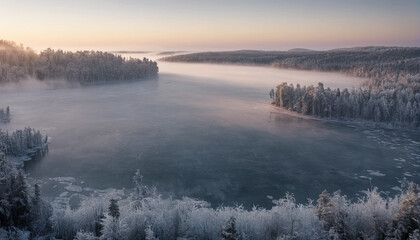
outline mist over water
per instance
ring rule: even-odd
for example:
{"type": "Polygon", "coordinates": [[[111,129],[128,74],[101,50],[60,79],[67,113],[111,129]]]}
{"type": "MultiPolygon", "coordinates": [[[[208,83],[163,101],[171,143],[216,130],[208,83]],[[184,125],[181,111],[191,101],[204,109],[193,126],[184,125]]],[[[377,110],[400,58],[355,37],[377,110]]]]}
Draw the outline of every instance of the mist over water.
{"type": "MultiPolygon", "coordinates": [[[[159,62],[160,73],[158,79],[143,81],[82,87],[60,86],[4,87],[0,88],[0,104],[11,106],[12,122],[0,128],[11,130],[28,126],[41,130],[51,138],[48,156],[26,164],[30,176],[45,180],[56,177],[76,177],[78,186],[95,188],[132,188],[131,177],[138,167],[141,171],[147,184],[154,185],[164,194],[194,197],[210,201],[213,205],[243,203],[249,208],[253,204],[268,207],[273,205],[267,195],[278,198],[289,192],[294,193],[298,201],[303,202],[308,198],[316,199],[323,189],[331,191],[340,190],[353,198],[362,190],[376,186],[392,195],[397,192],[401,180],[406,179],[419,183],[420,149],[420,133],[406,130],[394,130],[364,127],[359,124],[340,124],[295,117],[283,114],[269,103],[268,91],[282,82],[305,85],[316,84],[322,81],[326,87],[338,88],[357,86],[361,79],[330,73],[287,70],[248,66],[172,63],[159,62]]],[[[48,197],[57,194],[52,185],[46,184],[43,190],[48,197]]]]}

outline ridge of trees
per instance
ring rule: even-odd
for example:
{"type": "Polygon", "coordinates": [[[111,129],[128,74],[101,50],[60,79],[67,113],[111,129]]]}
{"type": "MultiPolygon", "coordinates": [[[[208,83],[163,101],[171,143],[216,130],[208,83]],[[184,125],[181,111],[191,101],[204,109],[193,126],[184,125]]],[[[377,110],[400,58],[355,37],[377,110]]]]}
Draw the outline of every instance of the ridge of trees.
{"type": "Polygon", "coordinates": [[[131,58],[127,59],[120,56],[105,52],[97,51],[80,51],[74,52],[59,50],[53,50],[49,48],[37,54],[31,48],[25,48],[10,41],[0,40],[0,83],[14,82],[30,78],[34,78],[40,80],[64,80],[75,83],[86,84],[101,82],[127,80],[134,80],[155,77],[158,72],[158,68],[157,63],[146,58],[140,59],[131,58]]]}
{"type": "Polygon", "coordinates": [[[369,78],[383,78],[387,75],[394,77],[396,72],[403,72],[407,75],[416,75],[420,73],[420,47],[357,47],[359,48],[335,49],[327,51],[254,51],[250,50],[217,52],[204,52],[179,55],[162,58],[163,61],[185,62],[218,63],[250,64],[263,65],[269,65],[281,68],[288,68],[302,70],[311,70],[326,71],[343,72],[351,74],[355,76],[369,78]]]}

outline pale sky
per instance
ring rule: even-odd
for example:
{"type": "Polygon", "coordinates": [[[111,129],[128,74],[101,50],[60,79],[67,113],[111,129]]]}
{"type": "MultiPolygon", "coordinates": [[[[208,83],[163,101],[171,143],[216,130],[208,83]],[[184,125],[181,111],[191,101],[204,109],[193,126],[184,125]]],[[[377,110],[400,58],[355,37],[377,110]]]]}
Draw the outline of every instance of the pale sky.
{"type": "Polygon", "coordinates": [[[0,0],[0,39],[11,40],[39,50],[47,47],[73,50],[80,49],[125,50],[233,50],[243,49],[284,50],[294,48],[329,49],[333,48],[374,45],[389,46],[420,46],[420,0],[284,0],[262,0],[258,1],[244,0],[122,0],[118,1],[104,0],[0,0]]]}

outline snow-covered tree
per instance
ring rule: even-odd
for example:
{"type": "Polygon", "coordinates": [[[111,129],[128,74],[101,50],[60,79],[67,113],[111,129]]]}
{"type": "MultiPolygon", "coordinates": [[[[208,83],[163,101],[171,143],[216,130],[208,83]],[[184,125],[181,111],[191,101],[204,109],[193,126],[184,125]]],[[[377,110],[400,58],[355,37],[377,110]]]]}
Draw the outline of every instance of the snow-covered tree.
{"type": "Polygon", "coordinates": [[[124,234],[125,230],[125,225],[121,224],[121,221],[120,221],[109,215],[107,215],[103,220],[103,228],[101,232],[102,234],[101,238],[107,240],[122,240],[126,239],[124,234]]]}
{"type": "Polygon", "coordinates": [[[144,230],[145,234],[145,239],[148,240],[159,240],[159,238],[156,238],[152,229],[151,230],[151,226],[149,226],[144,230]]]}
{"type": "Polygon", "coordinates": [[[26,181],[24,171],[16,169],[15,165],[11,164],[3,153],[0,151],[0,228],[9,228],[14,227],[29,230],[37,234],[45,234],[52,229],[50,229],[49,219],[51,212],[49,204],[43,201],[40,195],[40,191],[38,187],[35,187],[35,193],[32,197],[29,192],[29,186],[26,181]]]}
{"type": "Polygon", "coordinates": [[[417,184],[411,184],[409,189],[402,197],[398,213],[395,216],[394,221],[395,235],[402,239],[406,239],[416,230],[418,231],[420,227],[420,198],[418,186],[417,184]]]}
{"type": "Polygon", "coordinates": [[[323,223],[325,229],[328,230],[336,225],[336,208],[333,203],[330,196],[326,190],[324,190],[320,195],[317,201],[317,214],[319,218],[323,223]]]}
{"type": "Polygon", "coordinates": [[[74,238],[74,240],[97,240],[100,238],[97,238],[94,234],[90,232],[86,232],[82,230],[80,232],[79,230],[74,238]]]}
{"type": "Polygon", "coordinates": [[[237,232],[235,223],[236,221],[235,217],[232,216],[223,228],[221,234],[222,239],[231,240],[239,240],[240,238],[239,234],[237,232]]]}

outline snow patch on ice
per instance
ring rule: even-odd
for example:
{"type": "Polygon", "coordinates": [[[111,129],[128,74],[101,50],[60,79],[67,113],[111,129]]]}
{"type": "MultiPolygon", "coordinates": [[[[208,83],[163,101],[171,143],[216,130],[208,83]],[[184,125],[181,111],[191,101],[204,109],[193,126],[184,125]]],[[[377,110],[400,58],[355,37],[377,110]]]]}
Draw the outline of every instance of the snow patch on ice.
{"type": "Polygon", "coordinates": [[[406,162],[406,160],[402,158],[394,158],[395,161],[402,162],[406,162]]]}
{"type": "Polygon", "coordinates": [[[386,174],[379,172],[381,171],[367,170],[367,172],[371,175],[375,176],[380,177],[386,176],[386,174]]]}
{"type": "Polygon", "coordinates": [[[81,192],[83,191],[82,187],[78,186],[79,185],[74,185],[70,184],[70,185],[64,187],[64,189],[68,190],[66,191],[77,192],[81,192]]]}
{"type": "Polygon", "coordinates": [[[68,195],[68,192],[66,191],[62,193],[58,196],[60,197],[64,197],[68,195]]]}
{"type": "Polygon", "coordinates": [[[49,178],[49,180],[60,182],[70,182],[72,183],[76,181],[77,180],[73,177],[55,177],[53,178],[49,178]]]}

